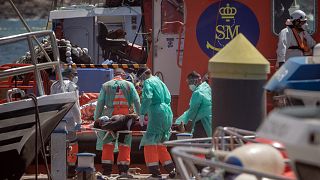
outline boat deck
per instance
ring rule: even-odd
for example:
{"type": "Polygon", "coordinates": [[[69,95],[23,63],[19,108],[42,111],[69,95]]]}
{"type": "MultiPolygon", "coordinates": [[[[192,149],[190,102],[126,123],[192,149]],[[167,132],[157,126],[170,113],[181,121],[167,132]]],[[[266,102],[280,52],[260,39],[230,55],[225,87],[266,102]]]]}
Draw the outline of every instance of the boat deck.
{"type": "MultiPolygon", "coordinates": [[[[130,167],[129,172],[134,178],[132,179],[145,179],[151,175],[150,173],[149,175],[145,164],[131,164],[130,167]]],[[[19,180],[31,180],[35,179],[35,169],[34,164],[33,164],[28,167],[26,172],[25,175],[19,180]]],[[[46,172],[45,167],[43,164],[39,164],[39,172],[38,179],[41,180],[48,179],[46,172]]],[[[113,173],[111,177],[108,177],[108,179],[117,179],[119,176],[118,172],[117,165],[113,165],[113,173]]],[[[162,179],[166,179],[166,178],[168,175],[165,171],[162,166],[160,166],[160,170],[162,174],[162,179]]],[[[101,164],[95,164],[96,173],[102,172],[102,169],[101,164]]]]}
{"type": "MultiPolygon", "coordinates": [[[[138,175],[133,175],[133,178],[129,178],[132,179],[139,179],[144,180],[142,179],[146,179],[152,174],[136,174],[138,175]]],[[[33,174],[28,174],[30,175],[26,175],[22,176],[20,180],[33,180],[35,179],[35,175],[33,174]]],[[[38,180],[47,180],[48,178],[47,174],[39,174],[38,176],[38,180]]],[[[103,177],[106,179],[111,180],[115,179],[114,180],[118,179],[119,175],[117,174],[112,174],[111,177],[103,177]]],[[[169,175],[167,174],[162,174],[162,179],[167,179],[165,178],[169,175]]],[[[68,178],[68,180],[71,180],[76,178],[68,178]]],[[[121,178],[122,180],[127,179],[125,178],[121,178]]]]}

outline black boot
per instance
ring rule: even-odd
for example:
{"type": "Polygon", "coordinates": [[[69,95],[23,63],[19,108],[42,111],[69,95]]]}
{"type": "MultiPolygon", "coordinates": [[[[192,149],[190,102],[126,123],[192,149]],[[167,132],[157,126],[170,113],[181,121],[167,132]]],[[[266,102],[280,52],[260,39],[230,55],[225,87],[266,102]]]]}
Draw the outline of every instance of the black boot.
{"type": "Polygon", "coordinates": [[[67,176],[68,178],[72,178],[75,177],[76,173],[75,169],[77,168],[74,166],[68,165],[67,172],[67,176]]]}
{"type": "Polygon", "coordinates": [[[129,169],[129,165],[118,164],[119,175],[120,174],[125,173],[127,173],[129,169]]]}
{"type": "Polygon", "coordinates": [[[161,174],[160,170],[159,165],[154,165],[156,166],[148,166],[149,173],[153,174],[151,176],[151,178],[160,178],[161,180],[161,174]]]}
{"type": "Polygon", "coordinates": [[[112,164],[102,164],[102,168],[103,170],[102,174],[106,176],[110,176],[112,172],[112,164]]]}
{"type": "Polygon", "coordinates": [[[129,165],[118,164],[119,176],[120,174],[119,178],[123,178],[132,179],[133,177],[132,175],[128,174],[129,166],[129,165]]]}
{"type": "Polygon", "coordinates": [[[176,175],[175,165],[172,163],[168,163],[170,164],[164,165],[164,169],[169,173],[169,178],[174,178],[176,175]]]}

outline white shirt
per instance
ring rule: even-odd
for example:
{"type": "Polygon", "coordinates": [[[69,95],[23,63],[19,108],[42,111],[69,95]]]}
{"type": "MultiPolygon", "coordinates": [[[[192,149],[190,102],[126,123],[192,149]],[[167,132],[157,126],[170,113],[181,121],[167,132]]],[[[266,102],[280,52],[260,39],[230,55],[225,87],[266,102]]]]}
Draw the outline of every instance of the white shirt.
{"type": "MultiPolygon", "coordinates": [[[[73,122],[67,122],[67,130],[70,131],[74,131],[74,127],[78,124],[81,124],[82,120],[81,119],[81,115],[79,99],[79,93],[78,86],[73,82],[69,80],[65,79],[64,81],[63,79],[63,85],[64,85],[67,92],[69,92],[76,91],[77,97],[78,100],[77,100],[73,106],[65,116],[64,119],[67,119],[65,120],[70,121],[70,120],[73,122]]],[[[51,94],[63,93],[59,81],[55,81],[51,86],[51,94]]]]}
{"type": "MultiPolygon", "coordinates": [[[[287,28],[282,29],[280,33],[279,34],[279,38],[277,52],[277,62],[284,62],[290,58],[290,57],[299,56],[303,56],[303,52],[299,49],[288,49],[289,47],[294,46],[298,46],[297,40],[295,38],[291,28],[289,27],[285,27],[287,28]]],[[[313,48],[316,43],[308,32],[304,31],[303,31],[299,33],[299,36],[306,39],[307,40],[307,44],[310,49],[313,48]]]]}

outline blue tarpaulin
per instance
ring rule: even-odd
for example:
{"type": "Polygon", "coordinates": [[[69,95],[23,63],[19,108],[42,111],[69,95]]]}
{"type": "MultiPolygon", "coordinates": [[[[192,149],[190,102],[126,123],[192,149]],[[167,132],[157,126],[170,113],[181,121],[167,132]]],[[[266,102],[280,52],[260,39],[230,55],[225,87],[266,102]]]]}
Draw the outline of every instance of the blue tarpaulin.
{"type": "Polygon", "coordinates": [[[104,83],[112,79],[113,77],[113,69],[107,69],[89,68],[82,68],[77,70],[79,78],[78,84],[79,88],[79,92],[94,93],[99,93],[103,83],[104,83]]]}

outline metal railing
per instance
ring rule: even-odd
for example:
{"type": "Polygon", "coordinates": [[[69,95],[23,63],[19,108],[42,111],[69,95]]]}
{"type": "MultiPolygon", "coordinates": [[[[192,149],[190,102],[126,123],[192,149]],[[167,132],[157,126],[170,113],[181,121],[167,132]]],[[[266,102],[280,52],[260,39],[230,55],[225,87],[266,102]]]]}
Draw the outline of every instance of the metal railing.
{"type": "MultiPolygon", "coordinates": [[[[60,59],[59,52],[55,36],[52,31],[45,30],[43,31],[32,32],[0,38],[0,46],[18,42],[23,41],[28,41],[29,50],[31,55],[32,64],[21,67],[16,67],[0,71],[0,78],[7,78],[13,76],[20,75],[28,73],[34,73],[38,89],[39,95],[44,95],[44,89],[40,72],[42,70],[50,69],[54,69],[57,76],[61,84],[61,87],[64,88],[63,83],[60,67],[60,59]],[[41,63],[37,62],[35,52],[35,48],[34,41],[37,41],[37,37],[48,37],[49,37],[52,49],[53,59],[50,59],[49,62],[41,63]]],[[[42,48],[41,51],[45,51],[42,48]]],[[[65,92],[65,89],[62,90],[65,92]]],[[[42,52],[45,53],[47,52],[42,52]]]]}
{"type": "MultiPolygon", "coordinates": [[[[240,129],[231,127],[218,127],[214,133],[213,138],[205,138],[189,139],[169,141],[164,144],[173,147],[171,153],[176,165],[176,167],[182,179],[206,179],[221,180],[225,179],[224,175],[227,173],[239,174],[244,173],[252,175],[261,180],[263,177],[278,180],[290,180],[291,178],[275,174],[268,173],[229,164],[224,162],[225,157],[233,150],[247,143],[261,143],[255,140],[256,136],[255,132],[240,129]],[[200,166],[204,167],[200,173],[197,168],[200,166]],[[199,154],[204,156],[199,156],[199,154]]],[[[289,161],[284,160],[285,163],[289,163],[289,161]]],[[[277,147],[280,150],[284,150],[277,147]]]]}

